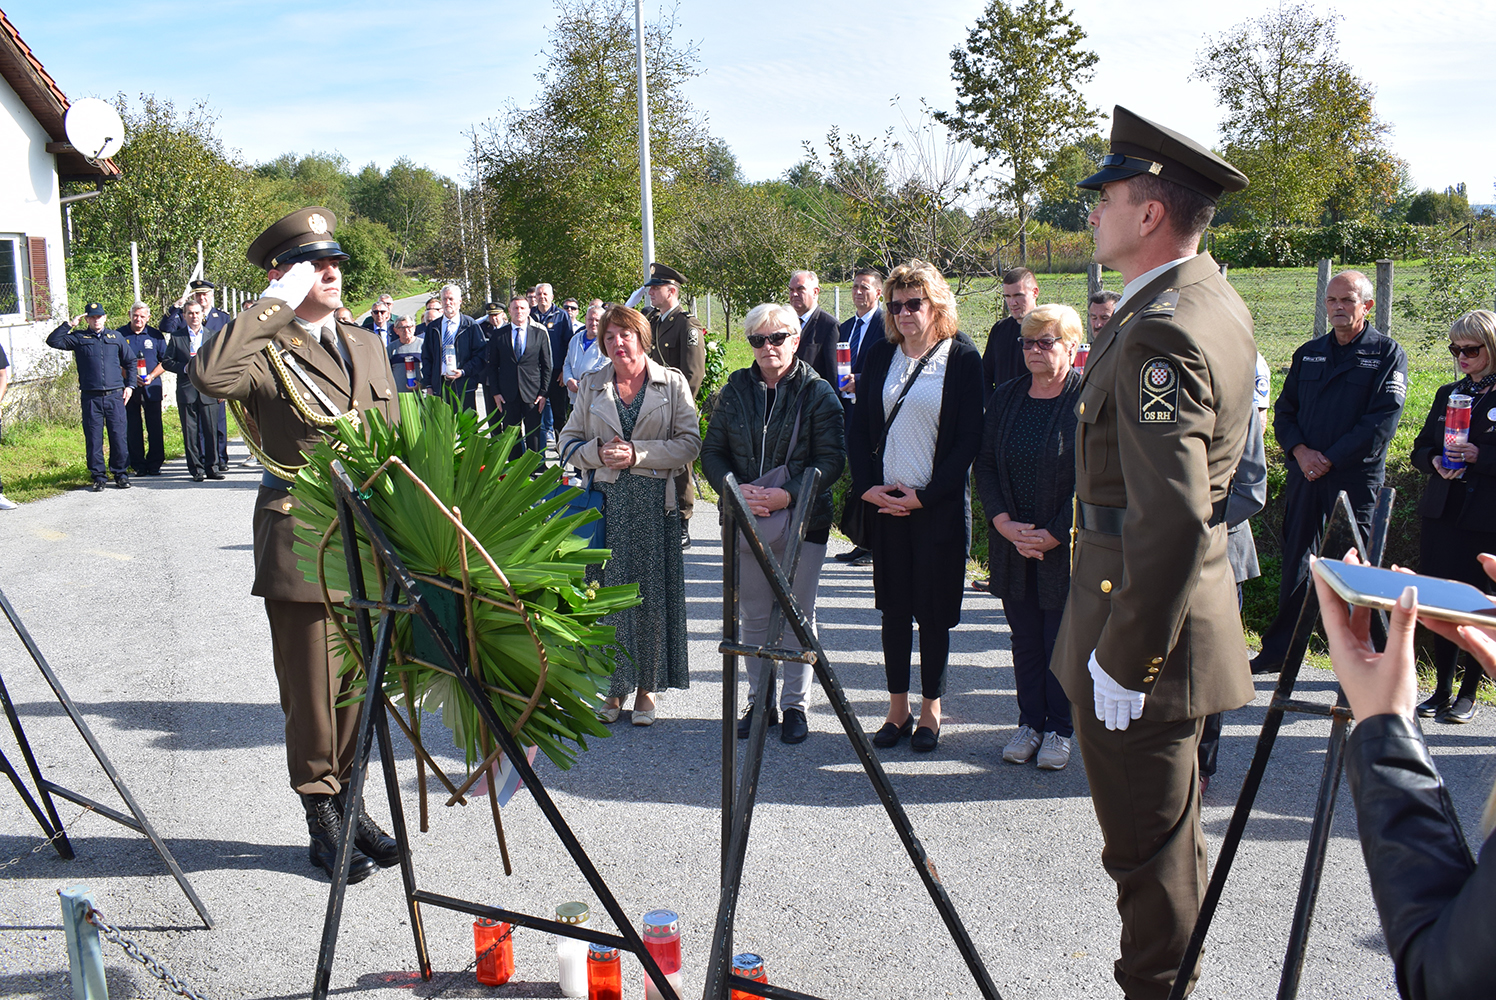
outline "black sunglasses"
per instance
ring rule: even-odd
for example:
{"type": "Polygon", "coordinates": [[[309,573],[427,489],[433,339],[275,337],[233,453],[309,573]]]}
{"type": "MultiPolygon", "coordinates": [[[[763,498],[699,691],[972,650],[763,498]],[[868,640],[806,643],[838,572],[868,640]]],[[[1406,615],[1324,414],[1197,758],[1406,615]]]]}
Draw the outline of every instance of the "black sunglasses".
{"type": "Polygon", "coordinates": [[[785,331],[779,331],[769,334],[754,334],[748,335],[747,340],[752,348],[759,349],[769,344],[776,346],[781,346],[792,333],[785,331]]]}
{"type": "Polygon", "coordinates": [[[1484,345],[1459,345],[1451,343],[1447,346],[1452,356],[1473,359],[1479,356],[1480,352],[1484,349],[1484,345]]]}
{"type": "Polygon", "coordinates": [[[889,313],[896,316],[906,310],[911,314],[918,313],[926,301],[919,297],[913,297],[902,301],[888,301],[887,308],[889,313]]]}

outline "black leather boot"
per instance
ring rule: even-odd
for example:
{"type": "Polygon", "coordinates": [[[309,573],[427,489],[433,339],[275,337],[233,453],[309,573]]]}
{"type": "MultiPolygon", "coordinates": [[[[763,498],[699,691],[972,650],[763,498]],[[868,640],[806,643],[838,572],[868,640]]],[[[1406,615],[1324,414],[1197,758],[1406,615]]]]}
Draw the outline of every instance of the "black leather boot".
{"type": "MultiPolygon", "coordinates": [[[[310,835],[309,860],[331,878],[336,869],[342,822],[341,811],[335,796],[327,794],[301,794],[310,835]]],[[[376,871],[376,863],[354,846],[351,859],[348,878],[349,884],[358,883],[376,871]]]]}
{"type": "MultiPolygon", "coordinates": [[[[354,843],[356,848],[382,868],[387,868],[397,865],[401,859],[397,841],[378,826],[361,805],[354,829],[354,843]]],[[[340,814],[345,814],[348,792],[346,788],[335,796],[340,814]]]]}

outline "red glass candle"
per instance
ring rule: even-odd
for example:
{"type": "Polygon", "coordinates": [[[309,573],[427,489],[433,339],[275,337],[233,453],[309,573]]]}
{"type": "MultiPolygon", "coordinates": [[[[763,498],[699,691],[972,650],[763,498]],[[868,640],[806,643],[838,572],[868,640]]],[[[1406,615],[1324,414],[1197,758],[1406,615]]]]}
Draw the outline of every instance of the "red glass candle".
{"type": "Polygon", "coordinates": [[[1090,345],[1089,343],[1082,343],[1077,346],[1073,363],[1074,369],[1078,372],[1083,372],[1088,360],[1090,345]]]}
{"type": "Polygon", "coordinates": [[[145,380],[147,373],[146,360],[142,357],[137,358],[137,375],[141,382],[145,380]]]}
{"type": "Polygon", "coordinates": [[[487,985],[501,985],[507,983],[514,973],[514,958],[511,926],[506,923],[481,918],[473,923],[475,948],[478,959],[475,972],[478,982],[487,985]]]}
{"type": "MultiPolygon", "coordinates": [[[[768,980],[764,962],[761,956],[751,953],[740,953],[733,958],[732,974],[758,983],[768,984],[768,980]]],[[[731,993],[731,1000],[759,1000],[755,995],[734,989],[731,993]]]]}
{"type": "Polygon", "coordinates": [[[414,355],[406,355],[404,363],[407,388],[414,388],[416,384],[415,365],[415,360],[414,355]]]}
{"type": "MultiPolygon", "coordinates": [[[[679,917],[675,911],[662,909],[648,912],[643,918],[642,929],[642,939],[646,949],[678,993],[681,983],[682,956],[679,917]]],[[[665,996],[646,972],[645,987],[646,1000],[665,996]]]]}
{"type": "Polygon", "coordinates": [[[618,949],[594,943],[589,945],[589,951],[587,963],[588,1000],[622,1000],[622,982],[620,958],[618,949]]]}
{"type": "Polygon", "coordinates": [[[1451,470],[1464,469],[1466,464],[1460,457],[1451,457],[1450,452],[1451,448],[1458,448],[1468,442],[1471,419],[1473,398],[1463,394],[1452,394],[1448,400],[1444,432],[1444,444],[1445,452],[1443,458],[1444,468],[1451,470]]]}
{"type": "MultiPolygon", "coordinates": [[[[836,359],[838,379],[838,386],[840,389],[840,383],[850,376],[852,360],[850,342],[841,341],[836,344],[836,359]]],[[[843,395],[850,395],[844,389],[843,395]]]]}

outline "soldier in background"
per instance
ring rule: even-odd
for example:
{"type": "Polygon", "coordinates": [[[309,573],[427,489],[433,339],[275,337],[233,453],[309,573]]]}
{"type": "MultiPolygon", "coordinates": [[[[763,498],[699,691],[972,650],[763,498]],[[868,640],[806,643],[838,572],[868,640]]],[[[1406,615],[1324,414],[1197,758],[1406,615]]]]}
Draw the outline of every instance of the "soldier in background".
{"type": "MultiPolygon", "coordinates": [[[[645,284],[652,305],[641,311],[649,319],[653,341],[650,358],[685,375],[694,398],[699,391],[705,375],[705,326],[679,303],[681,288],[686,279],[679,271],[659,263],[651,263],[651,279],[645,284]]],[[[675,477],[675,492],[681,516],[683,548],[690,546],[689,521],[693,511],[695,494],[692,468],[688,466],[675,477]]]]}

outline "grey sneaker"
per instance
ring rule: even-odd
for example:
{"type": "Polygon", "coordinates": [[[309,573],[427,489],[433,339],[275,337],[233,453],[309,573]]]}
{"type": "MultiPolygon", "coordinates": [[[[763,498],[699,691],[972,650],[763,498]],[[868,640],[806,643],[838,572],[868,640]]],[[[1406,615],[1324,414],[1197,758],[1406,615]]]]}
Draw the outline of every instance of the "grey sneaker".
{"type": "Polygon", "coordinates": [[[1019,727],[1015,734],[1005,747],[1002,755],[1004,760],[1010,763],[1021,764],[1028,762],[1034,755],[1040,746],[1041,740],[1040,734],[1028,726],[1024,725],[1019,727]]]}
{"type": "Polygon", "coordinates": [[[1054,732],[1046,732],[1044,736],[1037,758],[1037,768],[1048,770],[1060,770],[1067,766],[1071,751],[1071,740],[1054,732]]]}
{"type": "Polygon", "coordinates": [[[19,505],[5,497],[3,494],[0,494],[0,510],[10,510],[17,509],[19,505]]]}

